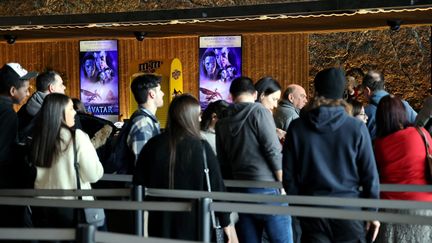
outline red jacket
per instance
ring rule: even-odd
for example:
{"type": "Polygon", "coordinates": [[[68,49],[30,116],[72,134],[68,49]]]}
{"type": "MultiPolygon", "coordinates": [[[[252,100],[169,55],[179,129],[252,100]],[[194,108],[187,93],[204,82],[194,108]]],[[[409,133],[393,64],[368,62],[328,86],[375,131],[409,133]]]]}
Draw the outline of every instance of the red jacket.
{"type": "MultiPolygon", "coordinates": [[[[425,177],[427,168],[425,144],[422,138],[415,127],[408,127],[408,128],[401,130],[382,138],[377,138],[375,141],[375,153],[381,184],[409,184],[424,185],[428,184],[425,177]]],[[[408,200],[432,201],[432,193],[412,192],[381,192],[381,199],[408,200]]],[[[430,144],[432,140],[428,132],[422,128],[423,131],[430,144]]]]}

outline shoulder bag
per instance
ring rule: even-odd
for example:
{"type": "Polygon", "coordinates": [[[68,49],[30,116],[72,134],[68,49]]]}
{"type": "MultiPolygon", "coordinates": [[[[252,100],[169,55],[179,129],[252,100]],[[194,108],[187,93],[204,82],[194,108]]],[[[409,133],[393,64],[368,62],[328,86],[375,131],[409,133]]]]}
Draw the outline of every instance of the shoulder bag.
{"type": "MultiPolygon", "coordinates": [[[[104,209],[102,208],[85,208],[83,209],[84,219],[81,221],[86,221],[82,223],[85,223],[92,224],[98,227],[100,227],[104,225],[105,221],[105,216],[104,209]]],[[[79,173],[79,164],[77,160],[77,150],[76,145],[75,138],[73,138],[74,159],[74,166],[76,175],[77,187],[78,190],[81,190],[80,178],[79,173]]],[[[82,196],[78,196],[79,200],[83,200],[82,196]]],[[[83,215],[80,213],[78,213],[78,215],[83,215]]]]}
{"type": "Polygon", "coordinates": [[[427,161],[426,175],[429,181],[430,180],[432,179],[432,156],[429,151],[430,147],[429,143],[426,137],[421,128],[417,127],[416,128],[418,132],[422,138],[425,145],[426,151],[426,163],[427,161]]]}
{"type": "MultiPolygon", "coordinates": [[[[219,222],[216,217],[214,210],[209,213],[211,214],[211,218],[216,240],[216,243],[223,243],[225,242],[224,237],[224,232],[219,223],[219,222]]],[[[205,147],[204,140],[202,140],[202,144],[203,160],[204,170],[207,186],[208,192],[211,192],[211,186],[209,174],[209,169],[208,169],[206,152],[205,147]]]]}

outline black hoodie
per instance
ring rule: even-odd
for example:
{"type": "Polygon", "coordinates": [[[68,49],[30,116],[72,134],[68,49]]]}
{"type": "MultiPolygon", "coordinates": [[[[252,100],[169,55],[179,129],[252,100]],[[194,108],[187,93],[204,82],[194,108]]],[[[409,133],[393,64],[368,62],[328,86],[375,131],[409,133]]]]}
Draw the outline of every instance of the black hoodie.
{"type": "Polygon", "coordinates": [[[262,181],[276,181],[275,171],[281,170],[282,162],[281,146],[276,133],[276,127],[271,112],[259,103],[238,103],[231,105],[228,109],[228,117],[220,120],[216,123],[216,145],[218,157],[221,164],[222,172],[225,179],[257,180],[262,181]]]}
{"type": "Polygon", "coordinates": [[[342,106],[334,107],[323,106],[308,112],[302,113],[300,118],[291,123],[286,136],[283,155],[283,183],[287,194],[348,197],[379,198],[379,180],[374,155],[368,130],[363,122],[347,114],[342,106]],[[363,191],[358,190],[363,186],[363,191]]]}

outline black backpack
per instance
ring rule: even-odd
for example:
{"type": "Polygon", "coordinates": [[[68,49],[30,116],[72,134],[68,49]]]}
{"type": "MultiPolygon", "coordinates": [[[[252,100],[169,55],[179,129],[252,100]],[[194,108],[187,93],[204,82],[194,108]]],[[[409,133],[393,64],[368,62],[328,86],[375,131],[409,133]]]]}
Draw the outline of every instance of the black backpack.
{"type": "Polygon", "coordinates": [[[134,119],[140,116],[149,116],[148,114],[140,109],[138,109],[131,117],[128,121],[125,122],[118,135],[115,136],[111,139],[109,149],[108,148],[109,154],[105,157],[108,158],[104,161],[102,161],[104,168],[105,173],[125,174],[129,174],[133,173],[135,158],[133,151],[128,147],[127,142],[127,138],[133,124],[134,119]]]}

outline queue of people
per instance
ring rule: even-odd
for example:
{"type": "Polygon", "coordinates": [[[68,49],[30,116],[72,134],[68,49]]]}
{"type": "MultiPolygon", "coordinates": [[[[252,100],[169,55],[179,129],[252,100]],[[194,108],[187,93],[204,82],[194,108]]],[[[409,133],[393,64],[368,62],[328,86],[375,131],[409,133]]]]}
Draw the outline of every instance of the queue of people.
{"type": "MultiPolygon", "coordinates": [[[[230,188],[229,191],[265,195],[293,195],[359,198],[432,201],[432,193],[379,192],[379,183],[427,185],[430,181],[425,141],[432,143],[429,130],[414,125],[417,114],[408,103],[384,90],[384,75],[376,71],[366,72],[361,85],[346,91],[347,79],[344,70],[340,68],[322,69],[314,78],[315,95],[308,100],[305,89],[297,84],[290,84],[283,93],[278,81],[268,76],[255,82],[246,76],[233,79],[229,90],[233,104],[221,100],[211,103],[202,112],[198,100],[190,94],[182,94],[175,97],[169,106],[166,129],[162,132],[155,112],[163,105],[163,93],[160,86],[161,78],[150,73],[133,78],[130,88],[139,107],[115,137],[109,124],[103,124],[97,129],[80,123],[71,98],[64,94],[65,88],[59,74],[51,70],[38,74],[26,70],[17,63],[7,63],[0,70],[0,124],[5,132],[0,135],[0,188],[71,189],[81,188],[88,189],[101,178],[104,172],[133,175],[133,184],[151,188],[226,191],[223,179],[282,182],[284,188],[230,188]],[[11,107],[29,96],[29,80],[36,77],[37,90],[17,114],[11,107]],[[112,146],[108,154],[101,155],[96,149],[103,145],[112,146]],[[16,157],[18,151],[28,151],[28,158],[16,157]],[[369,105],[364,105],[359,94],[361,90],[369,105]],[[204,175],[208,170],[209,184],[204,175]]],[[[388,224],[375,221],[346,220],[275,215],[239,214],[234,217],[228,213],[216,214],[228,242],[288,242],[366,242],[368,237],[377,242],[426,242],[432,238],[432,226],[388,224]]],[[[71,227],[81,220],[73,209],[14,206],[0,206],[0,227],[71,227]]],[[[186,213],[150,212],[148,216],[148,236],[188,240],[198,240],[196,215],[186,213]]],[[[400,212],[411,215],[432,215],[432,210],[382,210],[375,207],[357,210],[400,212]]],[[[422,126],[429,124],[430,106],[425,106],[417,123],[422,126]]],[[[281,206],[290,206],[284,203],[272,203],[281,206]]],[[[95,200],[92,196],[82,200],[95,200]]]]}

